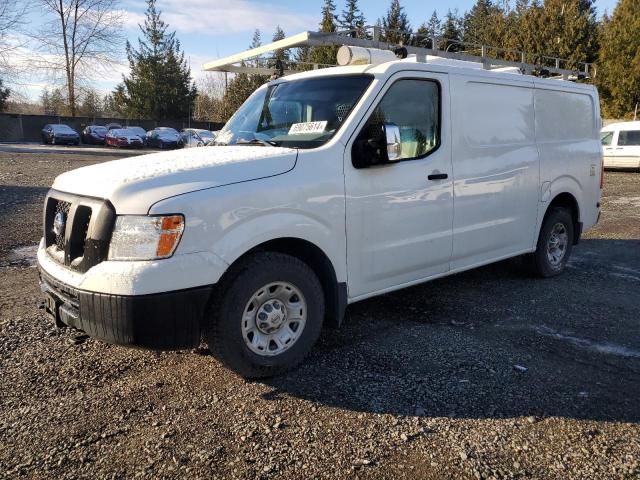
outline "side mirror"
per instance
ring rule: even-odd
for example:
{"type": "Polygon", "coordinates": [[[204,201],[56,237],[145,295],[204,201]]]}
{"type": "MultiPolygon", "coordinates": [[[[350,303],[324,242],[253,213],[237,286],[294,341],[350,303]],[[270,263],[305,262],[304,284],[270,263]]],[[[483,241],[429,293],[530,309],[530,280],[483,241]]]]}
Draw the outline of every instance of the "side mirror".
{"type": "Polygon", "coordinates": [[[400,160],[401,156],[401,151],[400,128],[395,124],[385,124],[383,126],[386,139],[387,161],[391,162],[400,160]]]}
{"type": "Polygon", "coordinates": [[[401,152],[400,129],[396,124],[390,123],[366,126],[359,134],[353,145],[352,152],[352,162],[355,168],[365,168],[397,161],[401,159],[401,152]]]}

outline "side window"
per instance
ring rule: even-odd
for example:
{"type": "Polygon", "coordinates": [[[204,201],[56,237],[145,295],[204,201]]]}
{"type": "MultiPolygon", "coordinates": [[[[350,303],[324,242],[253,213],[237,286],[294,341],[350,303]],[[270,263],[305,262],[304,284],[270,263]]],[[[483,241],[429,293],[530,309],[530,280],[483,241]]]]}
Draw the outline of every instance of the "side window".
{"type": "Polygon", "coordinates": [[[601,142],[603,146],[610,146],[612,142],[614,132],[603,132],[601,135],[601,142]]]}
{"type": "Polygon", "coordinates": [[[618,138],[618,146],[640,146],[640,130],[630,130],[626,131],[620,131],[618,138]]]}
{"type": "Polygon", "coordinates": [[[395,160],[406,160],[424,157],[430,152],[438,147],[440,140],[440,96],[439,87],[436,81],[407,79],[397,81],[391,86],[367,121],[359,137],[366,137],[371,140],[380,137],[385,125],[393,125],[399,127],[400,133],[400,156],[395,160]]]}

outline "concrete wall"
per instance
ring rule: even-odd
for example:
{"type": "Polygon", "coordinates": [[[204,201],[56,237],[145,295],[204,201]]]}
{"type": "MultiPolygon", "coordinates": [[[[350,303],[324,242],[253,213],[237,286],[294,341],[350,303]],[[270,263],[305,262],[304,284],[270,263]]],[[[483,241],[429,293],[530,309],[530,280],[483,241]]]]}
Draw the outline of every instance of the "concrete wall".
{"type": "Polygon", "coordinates": [[[68,125],[79,133],[88,125],[105,125],[109,123],[118,123],[124,126],[140,126],[146,130],[150,130],[158,126],[172,127],[178,130],[189,127],[213,130],[219,130],[224,125],[220,123],[193,121],[189,122],[185,120],[165,120],[161,121],[151,120],[138,120],[114,118],[68,117],[63,116],[31,115],[0,113],[0,142],[41,142],[41,131],[44,125],[52,123],[63,123],[68,125]]]}

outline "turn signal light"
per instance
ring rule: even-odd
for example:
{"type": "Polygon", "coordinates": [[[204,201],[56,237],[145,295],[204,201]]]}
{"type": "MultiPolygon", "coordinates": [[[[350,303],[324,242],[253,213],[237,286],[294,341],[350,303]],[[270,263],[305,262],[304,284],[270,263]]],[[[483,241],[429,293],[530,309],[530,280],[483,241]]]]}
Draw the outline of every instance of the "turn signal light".
{"type": "Polygon", "coordinates": [[[157,247],[156,254],[157,257],[166,257],[172,254],[184,230],[184,218],[180,215],[171,216],[163,217],[162,220],[161,232],[157,247]]]}

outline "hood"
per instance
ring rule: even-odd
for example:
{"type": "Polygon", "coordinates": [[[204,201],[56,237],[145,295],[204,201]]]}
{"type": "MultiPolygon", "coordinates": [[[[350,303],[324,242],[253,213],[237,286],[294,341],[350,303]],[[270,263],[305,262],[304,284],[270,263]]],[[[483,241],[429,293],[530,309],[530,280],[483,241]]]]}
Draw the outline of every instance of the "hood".
{"type": "Polygon", "coordinates": [[[154,203],[173,196],[203,189],[210,188],[282,174],[292,169],[296,164],[297,150],[278,147],[246,146],[215,146],[217,147],[173,151],[133,157],[85,167],[67,172],[57,177],[52,187],[57,190],[74,194],[108,199],[114,206],[117,214],[146,214],[154,203]]]}

